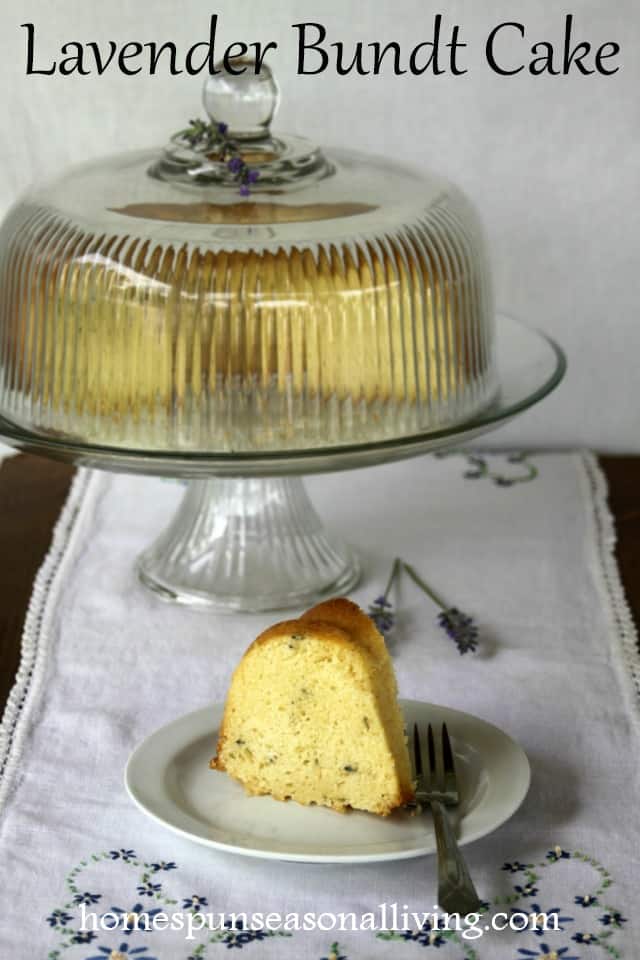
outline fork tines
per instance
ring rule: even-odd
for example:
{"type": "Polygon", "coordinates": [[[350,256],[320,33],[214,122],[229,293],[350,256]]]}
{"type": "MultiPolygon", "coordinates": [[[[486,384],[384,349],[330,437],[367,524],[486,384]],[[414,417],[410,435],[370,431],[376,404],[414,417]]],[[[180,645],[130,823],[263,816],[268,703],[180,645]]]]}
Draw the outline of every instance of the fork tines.
{"type": "Polygon", "coordinates": [[[432,724],[428,724],[427,735],[427,750],[428,762],[425,770],[423,766],[419,726],[414,723],[413,738],[414,767],[419,788],[429,793],[441,794],[446,803],[457,803],[458,796],[454,758],[447,726],[443,723],[440,738],[435,734],[432,724]]]}
{"type": "Polygon", "coordinates": [[[442,728],[442,739],[443,761],[444,769],[445,773],[455,773],[454,759],[446,723],[443,723],[442,728]]]}
{"type": "Polygon", "coordinates": [[[419,729],[417,723],[414,723],[413,732],[413,754],[415,773],[417,777],[421,777],[423,775],[421,747],[420,740],[419,729]]]}

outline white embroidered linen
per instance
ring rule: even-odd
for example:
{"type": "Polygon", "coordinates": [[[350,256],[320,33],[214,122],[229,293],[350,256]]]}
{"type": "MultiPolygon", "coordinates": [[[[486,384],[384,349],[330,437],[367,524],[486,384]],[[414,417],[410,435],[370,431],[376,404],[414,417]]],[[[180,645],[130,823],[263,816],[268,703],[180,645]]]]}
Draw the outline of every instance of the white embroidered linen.
{"type": "Polygon", "coordinates": [[[312,866],[234,857],[199,847],[168,832],[133,807],[123,788],[123,768],[134,746],[155,729],[187,711],[224,699],[232,669],[250,641],[275,618],[272,614],[220,616],[162,604],[140,586],[132,572],[136,556],[167,522],[183,491],[178,483],[80,471],[59,523],[50,554],[37,579],[25,630],[22,666],[3,721],[0,755],[0,957],[14,960],[136,957],[140,960],[182,960],[222,956],[225,949],[240,949],[258,960],[421,958],[423,947],[437,948],[442,959],[512,960],[551,955],[566,960],[596,956],[593,942],[633,959],[633,912],[640,872],[639,771],[638,659],[634,632],[613,557],[613,531],[601,474],[590,455],[562,454],[533,455],[521,464],[493,454],[475,479],[464,455],[430,458],[307,481],[320,514],[361,552],[364,573],[353,598],[366,608],[382,591],[395,555],[411,563],[447,601],[474,615],[481,629],[480,651],[462,657],[437,624],[437,608],[405,577],[396,596],[397,627],[390,643],[402,696],[438,702],[476,714],[504,729],[522,744],[533,766],[531,791],[519,812],[497,832],[465,848],[471,870],[490,910],[557,911],[561,930],[490,933],[469,941],[426,928],[387,938],[378,932],[329,930],[268,936],[238,929],[187,941],[180,931],[108,932],[78,940],[80,910],[177,910],[201,906],[205,912],[366,913],[385,903],[430,912],[436,903],[435,857],[369,866],[312,866]]]}

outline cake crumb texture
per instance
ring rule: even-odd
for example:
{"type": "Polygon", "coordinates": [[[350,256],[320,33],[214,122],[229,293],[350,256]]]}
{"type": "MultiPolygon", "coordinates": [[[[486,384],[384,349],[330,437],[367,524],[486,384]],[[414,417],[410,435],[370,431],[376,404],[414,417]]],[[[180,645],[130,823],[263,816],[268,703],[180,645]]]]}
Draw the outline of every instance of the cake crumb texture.
{"type": "Polygon", "coordinates": [[[414,798],[409,759],[392,662],[385,644],[370,618],[353,602],[341,597],[318,605],[298,619],[281,622],[264,631],[249,647],[236,669],[228,695],[213,768],[225,771],[251,794],[326,806],[342,812],[350,807],[384,815],[414,798]]]}

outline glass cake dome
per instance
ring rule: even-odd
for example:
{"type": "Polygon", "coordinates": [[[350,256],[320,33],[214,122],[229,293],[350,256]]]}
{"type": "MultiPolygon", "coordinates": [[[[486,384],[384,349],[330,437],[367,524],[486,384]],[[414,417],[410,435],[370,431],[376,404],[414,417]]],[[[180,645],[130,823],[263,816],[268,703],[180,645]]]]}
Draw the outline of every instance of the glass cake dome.
{"type": "Polygon", "coordinates": [[[464,423],[492,404],[498,388],[494,357],[491,282],[481,224],[462,192],[440,177],[413,172],[391,161],[344,150],[323,150],[304,139],[270,132],[279,92],[266,65],[256,76],[252,62],[234,61],[246,73],[221,72],[208,78],[203,101],[209,119],[193,121],[160,151],[133,152],[78,167],[24,197],[7,216],[0,231],[0,416],[37,435],[133,450],[242,452],[299,450],[382,441],[464,423]]]}
{"type": "Polygon", "coordinates": [[[323,150],[302,138],[270,133],[279,93],[268,67],[237,59],[208,78],[203,94],[207,118],[193,120],[161,150],[135,152],[86,164],[23,197],[0,226],[0,438],[20,448],[85,466],[187,479],[179,509],[136,562],[140,580],[161,599],[219,611],[304,608],[324,597],[347,594],[359,578],[358,554],[322,525],[298,474],[360,467],[417,455],[466,441],[517,415],[548,394],[564,376],[565,358],[555,343],[504,316],[498,317],[496,338],[487,254],[480,222],[464,194],[445,180],[347,150],[323,150]]]}

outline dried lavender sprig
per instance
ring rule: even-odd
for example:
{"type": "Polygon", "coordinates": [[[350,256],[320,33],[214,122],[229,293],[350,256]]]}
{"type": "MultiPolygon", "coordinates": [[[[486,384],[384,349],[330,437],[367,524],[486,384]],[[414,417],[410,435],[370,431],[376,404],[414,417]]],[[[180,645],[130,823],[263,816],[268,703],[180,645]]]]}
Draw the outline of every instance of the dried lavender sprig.
{"type": "Polygon", "coordinates": [[[384,596],[380,596],[368,607],[368,615],[373,621],[377,629],[383,636],[387,636],[393,629],[395,621],[392,605],[385,600],[384,596]]]}
{"type": "Polygon", "coordinates": [[[403,567],[419,588],[432,599],[434,603],[441,608],[438,618],[439,625],[456,644],[460,654],[476,650],[479,639],[479,631],[472,617],[462,612],[458,608],[449,606],[445,602],[417,573],[411,565],[403,562],[403,567]]]}
{"type": "Polygon", "coordinates": [[[383,636],[387,636],[393,629],[395,622],[395,618],[393,610],[393,605],[389,602],[388,597],[396,578],[400,572],[402,567],[402,562],[399,558],[395,558],[389,578],[383,594],[377,598],[369,607],[368,614],[375,624],[378,630],[383,636]]]}
{"type": "Polygon", "coordinates": [[[388,600],[393,584],[400,573],[404,569],[417,585],[440,609],[438,616],[438,624],[456,644],[460,654],[476,650],[479,638],[479,632],[473,618],[454,607],[450,607],[418,574],[414,568],[399,558],[395,558],[387,584],[383,593],[369,606],[368,613],[379,631],[385,638],[392,630],[396,621],[392,603],[388,600]]]}
{"type": "Polygon", "coordinates": [[[449,607],[444,601],[417,573],[413,567],[405,562],[403,562],[402,565],[404,569],[409,575],[420,589],[432,599],[434,603],[442,609],[445,610],[449,607]]]}
{"type": "Polygon", "coordinates": [[[228,130],[227,124],[220,122],[207,123],[197,118],[190,121],[190,126],[179,132],[176,136],[186,141],[193,149],[200,148],[206,150],[218,149],[224,162],[236,181],[239,185],[239,191],[242,196],[249,196],[251,192],[250,186],[260,178],[260,172],[254,168],[250,167],[243,159],[239,148],[235,141],[227,136],[228,130]]]}
{"type": "Polygon", "coordinates": [[[178,133],[176,137],[186,140],[192,148],[212,149],[213,147],[226,143],[228,127],[225,123],[212,122],[208,123],[200,118],[195,118],[189,121],[189,126],[178,133]]]}
{"type": "Polygon", "coordinates": [[[479,631],[472,618],[456,608],[452,607],[441,611],[438,615],[439,624],[456,644],[460,653],[474,652],[478,646],[479,631]]]}

